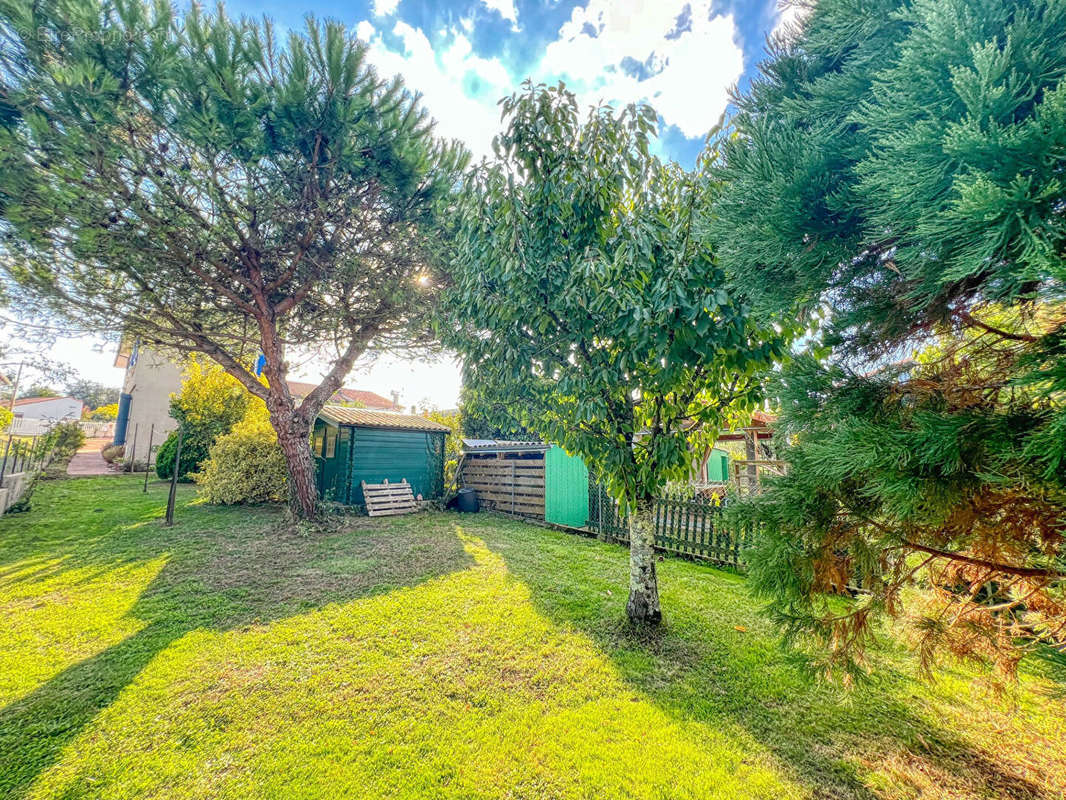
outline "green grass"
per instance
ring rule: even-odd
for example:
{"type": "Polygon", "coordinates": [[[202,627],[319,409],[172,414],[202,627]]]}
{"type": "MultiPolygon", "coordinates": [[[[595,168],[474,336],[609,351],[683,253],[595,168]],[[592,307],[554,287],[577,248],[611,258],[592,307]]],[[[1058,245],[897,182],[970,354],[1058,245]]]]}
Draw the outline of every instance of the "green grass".
{"type": "Polygon", "coordinates": [[[428,514],[383,520],[351,519],[340,531],[301,536],[285,528],[274,509],[207,508],[182,488],[175,528],[161,526],[165,488],[155,483],[144,496],[137,478],[107,477],[42,484],[32,512],[0,518],[0,797],[524,798],[1061,797],[1066,790],[1066,669],[1054,661],[1028,663],[1017,691],[998,698],[973,674],[959,668],[931,686],[915,680],[915,661],[895,642],[876,654],[877,679],[850,693],[807,679],[779,647],[739,576],[671,558],[659,565],[666,626],[654,635],[637,635],[623,623],[628,557],[620,547],[487,515],[428,514]]]}

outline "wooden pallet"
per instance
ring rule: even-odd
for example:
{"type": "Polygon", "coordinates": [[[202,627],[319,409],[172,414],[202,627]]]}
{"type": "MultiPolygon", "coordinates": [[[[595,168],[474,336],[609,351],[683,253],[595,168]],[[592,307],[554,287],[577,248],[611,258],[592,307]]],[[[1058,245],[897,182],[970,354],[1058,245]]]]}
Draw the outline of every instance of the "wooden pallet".
{"type": "Polygon", "coordinates": [[[400,484],[390,483],[386,480],[380,484],[369,484],[362,480],[361,484],[369,517],[378,516],[408,514],[419,510],[411,485],[404,479],[400,484]]]}

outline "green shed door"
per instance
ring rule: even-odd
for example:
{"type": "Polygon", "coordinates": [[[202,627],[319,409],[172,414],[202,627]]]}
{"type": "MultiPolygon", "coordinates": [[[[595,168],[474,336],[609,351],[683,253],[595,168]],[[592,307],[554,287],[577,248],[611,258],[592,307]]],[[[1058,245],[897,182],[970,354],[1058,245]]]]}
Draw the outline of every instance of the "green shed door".
{"type": "Polygon", "coordinates": [[[717,448],[713,448],[707,460],[707,480],[710,482],[727,482],[729,478],[728,455],[727,451],[717,448]]]}
{"type": "Polygon", "coordinates": [[[398,483],[406,478],[416,496],[420,494],[426,499],[439,497],[443,489],[443,465],[444,433],[366,428],[353,428],[353,447],[349,503],[365,504],[361,483],[381,483],[386,479],[391,483],[398,483]]]}
{"type": "Polygon", "coordinates": [[[545,521],[570,527],[580,528],[587,524],[589,496],[588,487],[588,470],[580,457],[567,455],[563,449],[553,446],[545,453],[545,521]]]}

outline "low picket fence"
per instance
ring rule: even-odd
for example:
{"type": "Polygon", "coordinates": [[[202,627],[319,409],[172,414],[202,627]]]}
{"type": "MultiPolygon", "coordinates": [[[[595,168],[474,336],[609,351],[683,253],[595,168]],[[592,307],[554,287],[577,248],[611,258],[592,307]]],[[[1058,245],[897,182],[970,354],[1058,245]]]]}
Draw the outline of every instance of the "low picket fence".
{"type": "MultiPolygon", "coordinates": [[[[44,435],[60,422],[66,422],[70,420],[62,420],[27,418],[13,418],[4,432],[9,435],[26,437],[44,435]]],[[[101,438],[113,436],[115,425],[114,421],[76,420],[79,426],[87,438],[101,438]]]]}
{"type": "MultiPolygon", "coordinates": [[[[754,541],[757,531],[754,524],[725,525],[721,504],[711,498],[697,496],[693,498],[660,497],[656,499],[653,511],[656,549],[708,561],[721,565],[742,569],[747,568],[746,550],[754,541]]],[[[588,530],[604,540],[628,544],[628,527],[626,518],[619,513],[618,505],[598,483],[591,482],[589,493],[589,515],[588,530]]]]}

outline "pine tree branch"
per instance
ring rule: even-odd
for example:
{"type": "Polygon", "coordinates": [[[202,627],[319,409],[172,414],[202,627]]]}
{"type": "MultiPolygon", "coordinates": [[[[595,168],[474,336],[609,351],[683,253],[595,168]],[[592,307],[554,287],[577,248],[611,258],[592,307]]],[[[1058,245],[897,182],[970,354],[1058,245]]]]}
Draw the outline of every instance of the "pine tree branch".
{"type": "Polygon", "coordinates": [[[999,572],[1023,577],[1046,578],[1057,579],[1066,578],[1066,574],[1055,570],[1038,568],[1021,567],[993,562],[954,552],[946,551],[905,540],[901,546],[943,558],[982,567],[999,572]]]}
{"type": "Polygon", "coordinates": [[[1012,333],[993,326],[978,319],[968,312],[964,311],[958,311],[958,317],[965,323],[979,328],[987,332],[1005,339],[1016,341],[1031,343],[1037,343],[1041,338],[1027,334],[1012,333]]]}

